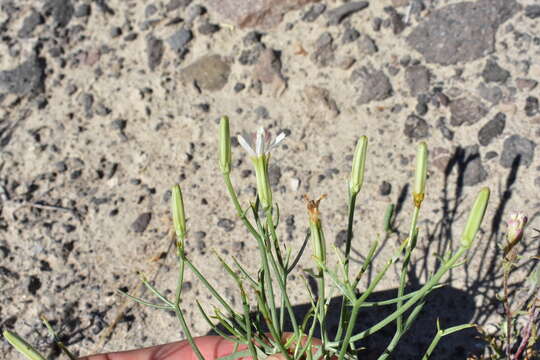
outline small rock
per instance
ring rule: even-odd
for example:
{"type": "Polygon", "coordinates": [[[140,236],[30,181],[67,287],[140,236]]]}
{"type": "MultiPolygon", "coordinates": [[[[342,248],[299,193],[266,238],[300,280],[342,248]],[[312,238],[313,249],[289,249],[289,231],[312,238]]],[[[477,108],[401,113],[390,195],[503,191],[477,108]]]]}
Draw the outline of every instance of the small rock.
{"type": "Polygon", "coordinates": [[[208,23],[210,22],[205,22],[205,23],[201,25],[198,29],[198,32],[203,35],[211,35],[219,31],[220,30],[220,26],[216,24],[208,23]]]}
{"type": "Polygon", "coordinates": [[[185,8],[189,5],[191,4],[192,0],[170,0],[166,6],[166,11],[169,12],[176,10],[180,8],[185,8]]]}
{"type": "Polygon", "coordinates": [[[539,102],[538,98],[531,96],[530,96],[526,98],[526,103],[524,109],[525,112],[528,117],[531,117],[535,115],[539,112],[539,102]]]}
{"type": "Polygon", "coordinates": [[[292,191],[294,192],[298,191],[298,190],[300,186],[300,179],[296,178],[291,178],[289,182],[289,185],[292,191]]]}
{"type": "Polygon", "coordinates": [[[329,65],[334,61],[335,57],[335,51],[337,47],[333,43],[333,37],[329,32],[325,32],[320,35],[315,44],[315,49],[311,55],[311,59],[314,63],[320,67],[325,67],[329,65]]]}
{"type": "Polygon", "coordinates": [[[112,129],[121,131],[125,130],[125,129],[127,125],[127,120],[123,119],[116,119],[111,122],[111,127],[112,129]]]}
{"type": "Polygon", "coordinates": [[[417,96],[423,93],[427,93],[429,91],[430,79],[430,73],[428,69],[424,66],[420,65],[409,66],[405,71],[405,80],[409,88],[409,90],[412,96],[417,96]]]}
{"type": "Polygon", "coordinates": [[[463,154],[464,156],[465,168],[463,172],[463,185],[468,186],[473,186],[478,184],[482,182],[487,179],[488,174],[484,167],[482,163],[478,145],[473,145],[465,148],[463,154]]]}
{"type": "Polygon", "coordinates": [[[419,116],[423,116],[423,115],[427,114],[428,110],[428,106],[426,103],[420,102],[415,106],[415,111],[419,116]]]}
{"type": "Polygon", "coordinates": [[[304,89],[304,94],[306,98],[307,103],[312,107],[317,107],[323,105],[324,108],[329,111],[333,118],[339,115],[339,110],[335,101],[330,95],[328,90],[320,87],[308,85],[304,89]]]}
{"type": "Polygon", "coordinates": [[[384,181],[380,184],[379,189],[379,191],[380,195],[385,196],[389,195],[391,192],[392,188],[391,184],[385,181],[384,181]]]}
{"type": "Polygon", "coordinates": [[[128,42],[136,40],[138,36],[138,34],[134,32],[131,32],[131,33],[127,35],[124,37],[124,41],[127,41],[128,42]]]}
{"type": "Polygon", "coordinates": [[[122,35],[122,29],[119,27],[113,27],[112,29],[111,27],[110,34],[111,38],[116,38],[122,35]]]}
{"type": "Polygon", "coordinates": [[[272,163],[269,167],[268,172],[268,176],[269,182],[272,187],[275,187],[279,185],[282,176],[281,169],[280,167],[272,163]]]}
{"type": "Polygon", "coordinates": [[[10,93],[20,95],[36,95],[44,91],[45,71],[46,65],[45,60],[34,55],[24,62],[15,68],[10,70],[0,71],[0,93],[10,93]]]}
{"type": "Polygon", "coordinates": [[[74,7],[71,0],[48,0],[43,7],[43,12],[47,15],[52,15],[53,18],[57,27],[65,27],[70,21],[74,13],[74,7]]]}
{"type": "Polygon", "coordinates": [[[148,4],[145,9],[145,15],[146,17],[150,17],[157,13],[158,11],[158,9],[156,5],[152,4],[148,4]]]}
{"type": "Polygon", "coordinates": [[[358,1],[346,3],[338,7],[328,11],[326,14],[328,19],[328,25],[337,25],[341,23],[344,19],[351,15],[368,7],[369,3],[366,1],[358,1]]]}
{"type": "Polygon", "coordinates": [[[317,3],[313,5],[312,5],[307,12],[303,15],[302,20],[306,22],[314,22],[326,9],[326,5],[321,3],[317,3]]]}
{"type": "Polygon", "coordinates": [[[182,70],[181,73],[184,79],[189,82],[195,82],[200,89],[211,91],[216,91],[223,88],[227,82],[230,74],[230,65],[223,60],[219,55],[205,55],[194,62],[182,70]]]}
{"type": "Polygon", "coordinates": [[[152,213],[148,212],[147,213],[143,213],[138,216],[131,226],[132,231],[136,233],[143,233],[146,229],[148,226],[150,222],[152,217],[152,213]]]}
{"type": "Polygon", "coordinates": [[[540,17],[540,5],[528,5],[525,9],[525,16],[532,19],[536,19],[536,18],[540,17]]]}
{"type": "Polygon", "coordinates": [[[390,20],[392,28],[394,35],[397,35],[401,33],[405,29],[406,25],[403,21],[402,17],[393,7],[389,6],[384,8],[384,11],[390,16],[390,20]]]}
{"type": "Polygon", "coordinates": [[[454,131],[453,131],[446,126],[446,120],[444,117],[440,117],[437,122],[437,128],[441,131],[441,135],[446,139],[451,141],[452,140],[453,140],[454,135],[454,131]]]}
{"type": "Polygon", "coordinates": [[[67,171],[68,167],[65,161],[58,161],[54,166],[56,171],[60,173],[65,173],[63,172],[67,171]]]}
{"type": "Polygon", "coordinates": [[[269,113],[267,108],[263,106],[258,106],[254,111],[257,116],[258,119],[268,119],[269,117],[269,113]]]}
{"type": "Polygon", "coordinates": [[[338,232],[334,241],[334,245],[339,248],[339,247],[344,246],[347,240],[347,230],[342,230],[338,232]]]}
{"type": "Polygon", "coordinates": [[[235,222],[232,220],[225,218],[220,218],[218,221],[217,226],[222,228],[227,232],[228,232],[232,231],[235,227],[235,222]]]}
{"type": "Polygon", "coordinates": [[[409,34],[406,39],[408,44],[423,55],[427,62],[445,65],[451,65],[461,62],[468,62],[485,56],[495,51],[495,40],[498,27],[507,20],[518,10],[519,6],[515,0],[479,0],[475,2],[468,1],[452,4],[436,9],[409,34]]]}
{"type": "Polygon", "coordinates": [[[343,34],[341,42],[343,43],[341,44],[346,44],[352,42],[356,40],[360,37],[360,34],[356,29],[349,27],[347,28],[346,28],[343,34]]]}
{"type": "Polygon", "coordinates": [[[40,25],[44,23],[44,19],[42,15],[33,9],[32,9],[29,15],[24,19],[23,24],[18,33],[18,37],[23,38],[27,38],[31,37],[34,30],[40,25]]]}
{"type": "Polygon", "coordinates": [[[377,70],[371,67],[362,67],[353,71],[351,77],[351,81],[357,90],[359,90],[360,94],[357,100],[357,105],[366,104],[372,101],[379,101],[388,98],[392,95],[392,87],[389,79],[382,70],[377,70]]]}
{"type": "Polygon", "coordinates": [[[240,64],[245,65],[251,65],[256,64],[259,60],[261,53],[265,51],[265,49],[266,49],[264,45],[259,43],[252,47],[253,48],[243,50],[238,60],[240,64]]]}
{"type": "Polygon", "coordinates": [[[74,16],[78,18],[87,17],[91,15],[91,6],[88,4],[82,4],[78,6],[74,13],[74,16]]]}
{"type": "Polygon", "coordinates": [[[336,66],[339,68],[343,70],[347,70],[351,68],[354,64],[356,61],[354,57],[350,56],[345,56],[336,61],[336,66]]]}
{"type": "Polygon", "coordinates": [[[488,112],[480,100],[474,97],[471,96],[467,97],[463,97],[453,101],[450,104],[450,109],[451,115],[450,124],[453,126],[460,126],[463,124],[470,125],[474,124],[482,119],[488,112]]]}
{"type": "Polygon", "coordinates": [[[107,107],[102,103],[98,103],[95,108],[95,111],[96,115],[104,117],[111,113],[111,109],[107,107]]]}
{"type": "Polygon", "coordinates": [[[196,4],[187,9],[188,10],[186,16],[186,22],[189,23],[193,23],[197,17],[199,17],[205,14],[206,12],[206,8],[200,5],[196,4]]]}
{"type": "Polygon", "coordinates": [[[91,117],[93,113],[92,110],[94,102],[94,98],[92,94],[88,93],[84,93],[80,95],[80,102],[82,105],[85,112],[85,116],[87,117],[91,117]]]}
{"type": "Polygon", "coordinates": [[[506,114],[499,112],[494,118],[488,122],[480,129],[478,134],[478,138],[480,145],[485,146],[489,145],[495,138],[503,133],[505,127],[506,119],[506,114]]]}
{"type": "Polygon", "coordinates": [[[193,38],[192,32],[188,29],[182,28],[171,35],[167,40],[167,42],[172,50],[176,52],[182,51],[193,38]]]}
{"type": "Polygon", "coordinates": [[[238,93],[245,89],[245,85],[246,84],[242,83],[239,82],[235,84],[234,89],[235,92],[238,93]]]}
{"type": "Polygon", "coordinates": [[[378,17],[374,17],[372,21],[372,29],[376,32],[380,31],[382,23],[383,20],[380,18],[378,17]]]}
{"type": "Polygon", "coordinates": [[[494,151],[490,151],[486,153],[485,158],[486,160],[490,160],[498,156],[498,153],[494,151]]]}
{"type": "Polygon", "coordinates": [[[429,135],[429,126],[425,120],[415,115],[409,115],[405,122],[404,133],[409,139],[413,140],[417,140],[427,138],[429,135]]]}
{"type": "Polygon", "coordinates": [[[510,77],[510,73],[506,70],[500,67],[496,62],[492,60],[488,60],[482,72],[482,76],[485,82],[493,82],[504,83],[510,77]]]}
{"type": "Polygon", "coordinates": [[[30,294],[35,296],[37,292],[42,286],[41,280],[36,276],[35,275],[31,275],[28,279],[28,282],[27,289],[30,294]]]}
{"type": "Polygon", "coordinates": [[[357,41],[358,48],[361,55],[363,56],[367,56],[375,54],[378,50],[378,49],[373,39],[368,36],[369,35],[361,34],[360,38],[357,41]]]}
{"type": "Polygon", "coordinates": [[[147,53],[148,65],[150,70],[153,71],[160,65],[163,57],[164,49],[164,45],[162,40],[157,38],[152,35],[147,37],[146,49],[147,53]]]}
{"type": "Polygon", "coordinates": [[[520,90],[525,91],[529,91],[534,89],[538,84],[538,82],[532,79],[529,79],[519,78],[517,79],[516,80],[516,87],[520,90]]]}
{"type": "Polygon", "coordinates": [[[273,95],[280,95],[287,89],[287,82],[281,71],[282,65],[280,57],[280,53],[272,49],[266,49],[261,55],[253,70],[253,75],[254,82],[258,82],[271,85],[273,86],[273,95]]]}
{"type": "Polygon", "coordinates": [[[534,157],[534,153],[536,144],[532,141],[526,138],[519,135],[513,135],[506,138],[503,144],[503,150],[500,159],[500,164],[505,168],[511,168],[515,161],[519,158],[519,165],[524,165],[528,167],[532,162],[534,157]]]}
{"type": "Polygon", "coordinates": [[[485,83],[480,83],[477,89],[478,94],[484,99],[492,103],[493,104],[498,104],[501,100],[503,96],[503,92],[500,88],[496,86],[492,87],[487,86],[485,83]]]}

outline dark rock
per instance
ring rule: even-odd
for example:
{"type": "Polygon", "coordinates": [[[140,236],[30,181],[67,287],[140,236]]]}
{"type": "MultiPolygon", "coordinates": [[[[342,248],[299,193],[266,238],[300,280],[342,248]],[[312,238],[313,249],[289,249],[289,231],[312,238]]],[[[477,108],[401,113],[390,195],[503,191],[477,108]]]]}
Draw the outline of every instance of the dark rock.
{"type": "Polygon", "coordinates": [[[264,45],[259,43],[252,47],[253,48],[243,50],[238,60],[242,65],[252,65],[256,64],[259,60],[260,56],[264,51],[265,50],[265,46],[264,45]]]}
{"type": "Polygon", "coordinates": [[[524,109],[525,112],[528,117],[531,117],[535,115],[539,112],[539,102],[538,98],[531,96],[530,96],[526,98],[526,103],[524,109]]]}
{"type": "Polygon", "coordinates": [[[218,55],[205,55],[194,62],[182,70],[181,74],[186,81],[193,82],[201,89],[211,91],[221,90],[227,82],[230,74],[230,65],[226,62],[218,55]]]}
{"type": "Polygon", "coordinates": [[[540,17],[540,5],[530,5],[525,8],[525,16],[532,19],[535,19],[540,17]]]}
{"type": "Polygon", "coordinates": [[[357,1],[355,2],[349,2],[342,5],[327,12],[326,15],[328,19],[328,25],[337,25],[341,23],[344,19],[351,15],[368,7],[369,3],[366,1],[357,1]]]}
{"type": "Polygon", "coordinates": [[[428,62],[446,65],[451,65],[461,62],[468,62],[490,54],[495,51],[495,37],[498,27],[507,20],[518,10],[519,6],[515,0],[479,0],[475,2],[462,2],[445,6],[435,10],[409,34],[406,40],[408,44],[422,54],[428,62]]]}
{"type": "Polygon", "coordinates": [[[535,89],[538,84],[539,83],[535,80],[531,79],[518,78],[517,80],[516,78],[516,87],[520,90],[525,91],[529,91],[535,89]]]}
{"type": "Polygon", "coordinates": [[[382,70],[377,70],[371,67],[362,67],[353,71],[351,78],[353,85],[360,94],[357,100],[357,105],[366,104],[372,101],[380,101],[389,98],[392,94],[392,87],[389,79],[382,70]]]}
{"type": "Polygon", "coordinates": [[[148,226],[150,222],[152,217],[152,213],[148,212],[147,213],[143,213],[138,216],[131,226],[132,231],[136,233],[143,233],[146,229],[148,226]]]}
{"type": "Polygon", "coordinates": [[[504,83],[510,77],[510,73],[506,70],[500,67],[496,62],[492,60],[488,60],[482,72],[482,76],[485,82],[493,82],[504,83]]]}
{"type": "Polygon", "coordinates": [[[122,34],[122,29],[119,27],[113,27],[112,29],[111,27],[110,34],[111,38],[115,38],[121,36],[122,34]]]}
{"type": "Polygon", "coordinates": [[[38,290],[42,287],[42,283],[40,279],[36,276],[35,275],[31,275],[28,279],[28,283],[27,288],[28,292],[32,295],[36,295],[38,290]]]}
{"type": "Polygon", "coordinates": [[[146,48],[147,53],[148,65],[150,70],[153,71],[160,65],[163,57],[164,49],[164,45],[162,40],[151,35],[146,38],[147,45],[146,48]]]}
{"type": "Polygon", "coordinates": [[[107,107],[102,103],[98,103],[95,108],[95,111],[96,115],[101,116],[106,116],[111,113],[111,109],[107,107]]]}
{"type": "Polygon", "coordinates": [[[532,141],[526,138],[519,135],[513,135],[506,138],[503,144],[503,150],[500,159],[500,163],[503,167],[508,168],[512,167],[514,161],[519,160],[519,165],[524,165],[528,167],[532,162],[534,157],[534,153],[536,144],[532,141]]]}
{"type": "Polygon", "coordinates": [[[478,134],[478,138],[480,145],[485,146],[489,145],[493,139],[502,134],[504,130],[506,121],[506,115],[503,113],[498,113],[493,119],[488,122],[480,129],[478,134]]]}
{"type": "Polygon", "coordinates": [[[421,116],[425,115],[428,111],[428,106],[426,103],[420,102],[415,106],[415,112],[420,116],[421,116]]]}
{"type": "Polygon", "coordinates": [[[407,67],[405,71],[405,80],[408,86],[410,92],[412,96],[416,96],[428,92],[430,83],[430,71],[424,66],[418,65],[407,67]]]}
{"type": "Polygon", "coordinates": [[[220,30],[220,26],[216,24],[212,24],[212,23],[207,22],[198,27],[198,32],[203,35],[211,35],[219,31],[220,30]]]}
{"type": "Polygon", "coordinates": [[[268,174],[269,182],[272,187],[278,186],[282,175],[280,167],[274,164],[270,164],[268,171],[268,174]]]}
{"type": "Polygon", "coordinates": [[[52,270],[52,269],[49,262],[45,260],[40,260],[40,271],[47,272],[51,272],[52,270]]]}
{"type": "Polygon", "coordinates": [[[195,4],[189,8],[188,9],[186,16],[186,22],[190,23],[194,23],[195,19],[205,14],[206,12],[206,8],[198,4],[195,4]]]}
{"type": "Polygon", "coordinates": [[[463,174],[463,185],[468,186],[473,186],[478,184],[482,182],[487,179],[488,174],[483,166],[480,154],[478,145],[473,145],[465,148],[464,151],[464,157],[466,165],[463,174]]]}
{"type": "Polygon", "coordinates": [[[145,15],[146,17],[150,17],[158,12],[158,9],[156,5],[152,4],[148,4],[145,9],[145,15]]]}
{"type": "Polygon", "coordinates": [[[372,23],[372,29],[376,32],[380,31],[382,23],[382,19],[378,17],[374,17],[372,23]]]}
{"type": "Polygon", "coordinates": [[[244,46],[249,47],[247,46],[257,45],[261,44],[261,40],[263,35],[261,32],[255,31],[249,31],[244,37],[242,41],[243,41],[244,46]]]}
{"type": "Polygon", "coordinates": [[[123,119],[116,119],[111,122],[111,128],[115,130],[119,130],[122,131],[126,128],[127,124],[127,120],[123,119]]]}
{"type": "Polygon", "coordinates": [[[5,93],[9,93],[21,95],[37,95],[44,91],[45,72],[46,64],[44,58],[39,58],[34,55],[14,69],[10,70],[0,71],[0,94],[5,93]]]}
{"type": "Polygon", "coordinates": [[[76,9],[74,13],[74,16],[78,18],[85,17],[87,17],[91,15],[91,6],[88,4],[80,4],[76,9]]]}
{"type": "Polygon", "coordinates": [[[494,151],[490,151],[486,153],[485,158],[486,160],[490,160],[498,156],[498,153],[494,151]]]}
{"type": "Polygon", "coordinates": [[[385,181],[384,181],[380,184],[379,189],[379,191],[380,195],[385,196],[389,195],[391,192],[392,188],[391,184],[385,181]]]}
{"type": "Polygon", "coordinates": [[[268,119],[269,117],[269,113],[267,108],[263,106],[258,106],[254,111],[258,118],[261,119],[268,119]]]}
{"type": "Polygon", "coordinates": [[[312,5],[307,12],[303,14],[302,20],[306,22],[314,22],[326,9],[326,5],[321,3],[317,3],[317,4],[312,5]]]}
{"type": "Polygon", "coordinates": [[[46,2],[43,8],[43,12],[47,15],[52,15],[56,26],[61,27],[65,27],[70,21],[74,13],[74,7],[71,0],[50,0],[46,2]]]}
{"type": "Polygon", "coordinates": [[[180,8],[184,8],[191,4],[192,0],[170,0],[168,4],[166,6],[166,11],[169,12],[176,10],[180,8]]]}
{"type": "Polygon", "coordinates": [[[454,131],[453,131],[446,126],[446,120],[444,117],[440,117],[437,121],[437,128],[441,131],[441,135],[446,139],[451,141],[452,140],[453,140],[454,135],[454,131]]]}
{"type": "Polygon", "coordinates": [[[72,180],[76,180],[79,179],[82,175],[82,170],[77,170],[73,171],[70,175],[70,179],[72,180]]]}
{"type": "Polygon", "coordinates": [[[33,9],[32,9],[29,15],[24,19],[23,24],[18,33],[18,37],[23,38],[27,38],[31,37],[33,32],[39,25],[44,23],[44,19],[42,15],[33,9]]]}
{"type": "Polygon", "coordinates": [[[405,121],[404,134],[410,139],[417,140],[427,138],[429,135],[429,126],[425,120],[415,115],[409,115],[405,121]]]}
{"type": "Polygon", "coordinates": [[[227,232],[228,232],[232,231],[235,227],[235,222],[232,220],[225,218],[220,218],[218,221],[217,226],[222,228],[227,232]]]}
{"type": "Polygon", "coordinates": [[[234,89],[235,92],[238,93],[244,89],[245,89],[245,85],[246,84],[242,83],[239,82],[235,84],[234,89]]]}
{"type": "Polygon", "coordinates": [[[316,2],[316,0],[248,0],[207,0],[208,6],[214,9],[214,13],[219,14],[229,20],[227,21],[241,28],[247,27],[269,29],[274,27],[281,22],[285,13],[292,10],[297,9],[311,2],[316,2]]]}
{"type": "Polygon", "coordinates": [[[451,115],[450,124],[453,126],[460,126],[463,124],[470,125],[474,124],[482,119],[488,112],[488,111],[479,99],[471,96],[467,97],[464,97],[454,100],[450,103],[450,109],[451,115]]]}
{"type": "Polygon", "coordinates": [[[478,94],[484,99],[492,103],[493,104],[498,104],[501,100],[503,96],[503,92],[502,91],[499,87],[495,86],[496,87],[490,87],[488,86],[484,83],[480,83],[477,89],[478,94]]]}
{"type": "Polygon", "coordinates": [[[126,41],[128,42],[136,40],[138,36],[138,34],[134,32],[132,32],[130,33],[124,37],[124,41],[126,41]]]}
{"type": "Polygon", "coordinates": [[[94,2],[97,6],[99,10],[108,15],[115,15],[115,11],[107,4],[106,0],[94,0],[94,2]]]}
{"type": "Polygon", "coordinates": [[[343,43],[341,44],[346,44],[352,42],[356,40],[360,37],[360,33],[355,29],[350,27],[348,28],[346,28],[343,34],[341,42],[343,43]]]}
{"type": "Polygon", "coordinates": [[[64,162],[66,161],[58,161],[54,166],[56,171],[60,173],[66,172],[68,168],[66,163],[64,162]]]}
{"type": "Polygon", "coordinates": [[[85,114],[86,117],[91,117],[93,114],[92,110],[94,102],[94,98],[92,94],[88,93],[84,93],[80,95],[80,102],[83,107],[85,114]]]}
{"type": "Polygon", "coordinates": [[[367,35],[362,33],[360,37],[357,41],[358,48],[361,55],[366,56],[372,55],[378,51],[378,49],[373,39],[372,39],[367,35]]]}
{"type": "Polygon", "coordinates": [[[393,32],[396,35],[400,34],[405,29],[406,25],[403,21],[402,17],[395,9],[395,8],[389,6],[384,8],[384,11],[390,16],[390,20],[393,32]]]}
{"type": "Polygon", "coordinates": [[[315,49],[311,56],[311,60],[320,67],[325,67],[329,65],[334,61],[335,57],[335,53],[336,47],[333,43],[333,37],[329,32],[325,32],[320,35],[315,44],[315,49]]]}
{"type": "Polygon", "coordinates": [[[344,246],[347,240],[347,230],[342,230],[338,232],[334,241],[334,245],[339,248],[339,247],[344,246]]]}

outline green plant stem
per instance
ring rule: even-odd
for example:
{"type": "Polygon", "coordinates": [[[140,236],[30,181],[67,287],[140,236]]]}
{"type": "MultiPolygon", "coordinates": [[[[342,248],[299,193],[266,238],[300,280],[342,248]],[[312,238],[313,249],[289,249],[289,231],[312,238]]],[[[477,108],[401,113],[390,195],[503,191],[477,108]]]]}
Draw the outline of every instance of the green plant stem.
{"type": "Polygon", "coordinates": [[[23,339],[17,334],[4,329],[3,335],[6,340],[18,351],[25,356],[28,360],[47,360],[42,355],[23,339]]]}
{"type": "Polygon", "coordinates": [[[176,305],[174,309],[176,315],[180,322],[181,326],[192,349],[196,356],[197,356],[198,360],[205,360],[204,356],[201,353],[193,338],[183,315],[182,311],[178,305],[176,305]]]}
{"type": "Polygon", "coordinates": [[[472,324],[462,324],[464,325],[460,325],[449,328],[444,330],[438,329],[438,330],[435,336],[424,355],[421,360],[428,360],[431,355],[442,338],[443,337],[451,334],[458,331],[465,330],[463,329],[474,327],[474,325],[472,324]]]}
{"type": "Polygon", "coordinates": [[[236,210],[237,214],[240,218],[248,230],[255,238],[259,238],[260,236],[249,220],[247,218],[240,204],[235,190],[231,181],[230,175],[227,173],[223,175],[226,185],[228,192],[236,210]]]}

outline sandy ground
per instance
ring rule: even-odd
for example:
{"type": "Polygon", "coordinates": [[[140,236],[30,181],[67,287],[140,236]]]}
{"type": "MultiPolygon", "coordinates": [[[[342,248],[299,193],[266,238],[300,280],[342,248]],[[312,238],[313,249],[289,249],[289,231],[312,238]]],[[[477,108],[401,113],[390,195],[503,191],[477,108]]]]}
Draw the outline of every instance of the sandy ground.
{"type": "MultiPolygon", "coordinates": [[[[495,321],[499,309],[494,296],[500,285],[497,243],[505,230],[503,220],[516,209],[530,216],[532,227],[539,227],[540,162],[535,143],[540,134],[540,86],[540,10],[534,0],[424,1],[373,0],[368,3],[330,1],[287,8],[303,1],[277,1],[269,16],[240,17],[265,2],[255,1],[237,7],[235,18],[227,7],[237,1],[119,1],[6,1],[0,1],[0,177],[2,210],[0,220],[0,328],[15,330],[54,358],[56,353],[39,320],[39,314],[53,320],[75,353],[84,354],[152,345],[184,338],[173,315],[140,307],[116,294],[116,288],[150,298],[139,286],[136,271],[142,271],[162,289],[174,290],[175,262],[171,249],[170,186],[181,183],[189,219],[188,252],[204,273],[236,307],[241,305],[234,284],[217,265],[213,252],[236,256],[254,271],[257,265],[256,246],[235,216],[217,166],[217,136],[219,116],[229,114],[233,135],[265,126],[274,134],[285,131],[288,139],[272,154],[271,173],[274,196],[281,209],[280,237],[286,245],[298,250],[306,233],[307,215],[302,195],[329,195],[320,205],[328,241],[341,245],[346,224],[346,184],[356,141],[361,134],[370,137],[365,184],[357,204],[354,249],[364,256],[372,240],[385,240],[374,272],[408,230],[416,142],[425,140],[431,150],[427,200],[421,214],[419,247],[411,275],[412,286],[422,283],[437,265],[435,255],[456,247],[469,206],[480,187],[492,188],[492,199],[482,231],[464,267],[452,271],[448,288],[431,297],[426,314],[401,351],[400,359],[417,359],[434,334],[436,317],[446,326],[473,321],[486,325],[495,321]],[[384,211],[390,202],[400,204],[395,220],[396,233],[386,238],[381,230],[384,211]],[[340,12],[356,6],[356,11],[340,12]]],[[[214,303],[201,284],[188,272],[183,304],[195,336],[210,331],[193,304],[197,298],[210,309],[214,303]]],[[[255,182],[246,153],[235,142],[233,181],[244,204],[253,199],[255,182]]],[[[444,342],[437,358],[458,359],[479,349],[472,332],[444,342]]],[[[299,277],[312,264],[307,253],[290,287],[297,306],[309,300],[299,277]]],[[[391,271],[381,284],[377,296],[391,296],[396,287],[397,271],[391,271]]],[[[522,250],[524,256],[536,255],[538,247],[530,235],[522,250]]],[[[4,341],[0,345],[1,358],[20,359],[4,341]]],[[[531,267],[529,262],[515,273],[516,288],[531,267]]],[[[378,347],[390,338],[381,338],[368,344],[378,347]]]]}

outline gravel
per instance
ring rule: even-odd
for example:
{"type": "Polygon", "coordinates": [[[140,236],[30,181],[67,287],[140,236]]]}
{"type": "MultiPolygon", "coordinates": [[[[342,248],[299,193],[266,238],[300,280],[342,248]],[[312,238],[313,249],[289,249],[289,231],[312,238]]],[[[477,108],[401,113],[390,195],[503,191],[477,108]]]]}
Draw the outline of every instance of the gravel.
{"type": "Polygon", "coordinates": [[[524,165],[528,167],[532,162],[534,157],[534,153],[536,145],[533,141],[529,139],[516,134],[514,134],[506,138],[503,144],[503,150],[500,159],[500,164],[505,168],[509,168],[513,166],[515,162],[520,165],[524,165]]]}

